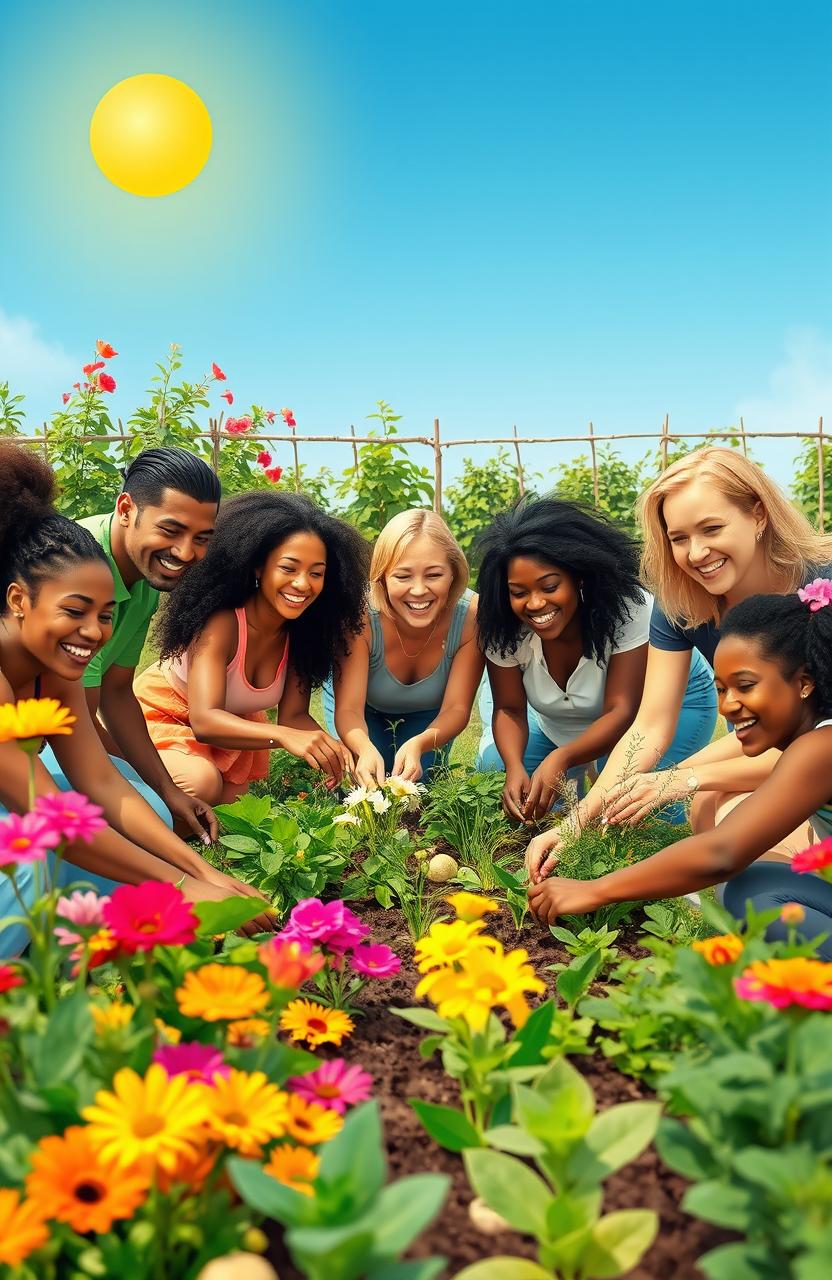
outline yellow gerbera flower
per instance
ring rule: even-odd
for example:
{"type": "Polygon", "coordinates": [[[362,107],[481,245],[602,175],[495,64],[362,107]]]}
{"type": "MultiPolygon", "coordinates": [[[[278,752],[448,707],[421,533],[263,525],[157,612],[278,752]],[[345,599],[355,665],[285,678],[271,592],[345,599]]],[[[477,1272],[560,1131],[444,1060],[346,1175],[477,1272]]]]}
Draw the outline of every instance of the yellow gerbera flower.
{"type": "Polygon", "coordinates": [[[246,1156],[258,1155],[263,1144],[287,1133],[288,1095],[269,1082],[265,1073],[258,1071],[250,1073],[232,1068],[226,1076],[216,1073],[209,1097],[208,1131],[211,1136],[246,1156]]]}
{"type": "Polygon", "coordinates": [[[287,1127],[289,1134],[299,1142],[311,1146],[331,1140],[343,1127],[343,1116],[333,1109],[308,1101],[296,1094],[289,1094],[287,1127]]]}
{"type": "Polygon", "coordinates": [[[460,891],[448,896],[445,900],[454,910],[458,919],[467,922],[480,920],[485,914],[499,911],[499,905],[495,900],[465,891],[460,891]]]}
{"type": "Polygon", "coordinates": [[[297,1191],[310,1197],[314,1195],[313,1183],[318,1174],[321,1159],[308,1149],[287,1144],[274,1148],[264,1168],[264,1172],[297,1191]]]}
{"type": "Polygon", "coordinates": [[[130,1023],[135,1011],[134,1006],[122,1003],[114,1002],[107,1005],[90,1004],[90,1010],[96,1032],[101,1035],[124,1028],[130,1023]]]}
{"type": "Polygon", "coordinates": [[[182,1038],[182,1032],[177,1028],[167,1024],[161,1018],[155,1018],[154,1023],[162,1039],[169,1044],[179,1044],[182,1038]]]}
{"type": "Polygon", "coordinates": [[[280,1018],[280,1029],[289,1032],[292,1041],[305,1041],[313,1048],[325,1043],[340,1044],[344,1037],[349,1035],[354,1029],[354,1021],[341,1010],[331,1009],[316,1002],[303,999],[295,999],[289,1003],[280,1018]]]}
{"type": "Polygon", "coordinates": [[[0,1263],[15,1268],[30,1254],[48,1241],[49,1233],[39,1206],[33,1201],[21,1202],[18,1190],[0,1187],[0,1263]]]}
{"type": "Polygon", "coordinates": [[[440,1016],[446,1018],[462,1018],[475,1031],[483,1030],[492,1009],[499,1006],[505,1007],[516,1026],[522,1026],[527,1019],[529,1010],[524,992],[544,992],[545,984],[536,977],[524,949],[518,949],[506,954],[498,942],[493,950],[478,949],[468,952],[457,969],[448,967],[428,973],[415,989],[417,997],[428,997],[436,1006],[440,1016]]]}
{"type": "Polygon", "coordinates": [[[240,966],[212,963],[186,973],[183,985],[175,993],[182,1015],[209,1021],[248,1019],[268,1005],[270,996],[262,977],[240,966]]]}
{"type": "Polygon", "coordinates": [[[459,919],[451,923],[438,922],[433,924],[428,934],[418,941],[415,950],[415,960],[420,972],[424,973],[434,968],[450,965],[460,961],[473,949],[489,949],[497,946],[496,940],[482,935],[483,924],[481,920],[467,921],[459,919]]]}
{"type": "Polygon", "coordinates": [[[25,742],[59,734],[67,735],[72,733],[71,725],[75,723],[76,717],[55,698],[30,698],[0,705],[0,742],[15,740],[25,742]]]}
{"type": "Polygon", "coordinates": [[[26,1179],[27,1193],[38,1205],[45,1217],[67,1223],[78,1233],[108,1232],[116,1220],[130,1218],[146,1197],[150,1182],[148,1176],[137,1168],[118,1169],[113,1161],[103,1159],[86,1128],[72,1125],[62,1136],[47,1136],[40,1140],[32,1156],[32,1171],[26,1179]]]}
{"type": "Polygon", "coordinates": [[[113,1091],[98,1091],[94,1104],[83,1109],[82,1116],[89,1124],[89,1135],[104,1160],[112,1159],[122,1168],[141,1162],[143,1168],[159,1167],[164,1170],[172,1170],[180,1155],[191,1157],[204,1132],[202,1127],[208,1115],[206,1096],[210,1091],[193,1083],[185,1074],[170,1077],[160,1064],[153,1062],[143,1078],[128,1066],[119,1070],[113,1079],[113,1091]]]}
{"type": "Polygon", "coordinates": [[[270,1031],[270,1025],[267,1020],[258,1018],[249,1018],[229,1023],[227,1030],[227,1041],[228,1045],[247,1047],[263,1039],[270,1031]]]}

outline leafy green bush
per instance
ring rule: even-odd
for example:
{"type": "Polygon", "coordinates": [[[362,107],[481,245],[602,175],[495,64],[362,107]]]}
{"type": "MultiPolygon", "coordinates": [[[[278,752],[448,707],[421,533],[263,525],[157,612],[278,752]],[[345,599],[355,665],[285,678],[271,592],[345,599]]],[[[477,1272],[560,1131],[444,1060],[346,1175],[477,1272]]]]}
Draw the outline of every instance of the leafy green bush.
{"type": "Polygon", "coordinates": [[[429,790],[429,799],[424,811],[426,824],[425,834],[428,841],[443,840],[454,850],[463,866],[460,876],[462,882],[489,892],[501,885],[508,887],[496,874],[496,868],[515,841],[515,832],[502,810],[500,802],[504,781],[503,774],[469,772],[451,767],[434,771],[429,790]],[[473,874],[467,876],[461,873],[466,870],[473,874]]]}
{"type": "Polygon", "coordinates": [[[432,505],[434,494],[432,478],[427,468],[420,467],[409,458],[406,447],[395,442],[397,431],[395,424],[401,419],[385,401],[377,401],[377,412],[367,416],[380,422],[383,429],[378,441],[359,447],[357,465],[346,470],[337,489],[337,496],[347,503],[342,515],[367,538],[375,538],[383,526],[395,515],[403,511],[432,505]]]}
{"type": "Polygon", "coordinates": [[[447,486],[443,494],[443,506],[445,518],[466,557],[470,559],[475,540],[496,514],[509,508],[518,499],[520,492],[518,473],[506,450],[498,449],[496,456],[481,465],[468,458],[464,458],[462,475],[459,480],[447,486]]]}

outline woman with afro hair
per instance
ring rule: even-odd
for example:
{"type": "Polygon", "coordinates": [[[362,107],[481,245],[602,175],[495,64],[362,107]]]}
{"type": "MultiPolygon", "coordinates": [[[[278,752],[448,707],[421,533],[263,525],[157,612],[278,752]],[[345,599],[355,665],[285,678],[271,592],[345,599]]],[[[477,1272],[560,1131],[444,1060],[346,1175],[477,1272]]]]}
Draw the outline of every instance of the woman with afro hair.
{"type": "Polygon", "coordinates": [[[325,514],[306,496],[276,491],[256,491],[237,496],[222,506],[205,560],[192,569],[158,619],[159,661],[137,678],[135,689],[155,744],[178,787],[213,802],[234,800],[255,780],[268,776],[268,750],[282,747],[322,772],[331,789],[353,765],[345,746],[321,728],[308,713],[311,690],[323,682],[360,630],[365,603],[369,549],[358,533],[347,524],[325,514]],[[277,724],[267,722],[265,711],[278,708],[277,724]]]}
{"type": "MultiPolygon", "coordinates": [[[[651,599],[638,582],[638,553],[632,541],[609,521],[575,503],[548,497],[523,501],[496,517],[475,544],[480,566],[478,627],[481,646],[486,655],[490,689],[484,686],[479,705],[484,727],[477,767],[507,771],[502,803],[507,814],[526,823],[543,817],[558,797],[566,778],[582,783],[586,766],[607,754],[630,726],[638,709],[646,666],[651,599]]],[[[716,719],[716,699],[709,665],[696,655],[675,739],[660,763],[666,765],[687,757],[710,741],[716,719]]]]}

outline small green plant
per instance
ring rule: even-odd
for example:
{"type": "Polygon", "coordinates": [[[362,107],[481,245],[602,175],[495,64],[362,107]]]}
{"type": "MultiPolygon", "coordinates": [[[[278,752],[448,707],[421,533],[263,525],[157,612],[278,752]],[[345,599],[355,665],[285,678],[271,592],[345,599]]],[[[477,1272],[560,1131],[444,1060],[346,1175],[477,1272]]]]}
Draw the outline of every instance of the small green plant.
{"type": "Polygon", "coordinates": [[[22,406],[26,396],[21,394],[15,395],[11,394],[9,382],[0,382],[0,436],[16,436],[22,434],[22,429],[26,414],[22,406]]]}
{"type": "Polygon", "coordinates": [[[469,772],[452,767],[435,771],[429,790],[429,800],[424,812],[426,837],[429,841],[444,840],[456,854],[462,865],[459,880],[467,886],[491,892],[501,883],[496,872],[500,855],[508,853],[516,838],[514,830],[499,805],[505,778],[501,774],[469,772]]]}
{"type": "Polygon", "coordinates": [[[270,793],[278,800],[300,795],[303,799],[313,794],[330,798],[330,803],[333,807],[338,801],[326,788],[321,773],[308,765],[305,761],[282,749],[270,752],[270,765],[268,782],[255,784],[255,789],[270,793]]]}
{"type": "Polygon", "coordinates": [[[433,484],[429,471],[411,461],[406,447],[395,442],[400,415],[395,414],[387,402],[378,400],[376,412],[367,416],[381,424],[381,434],[377,441],[360,446],[357,465],[346,470],[337,490],[338,497],[348,502],[343,515],[368,538],[375,538],[379,530],[395,515],[408,509],[429,506],[433,503],[433,484]]]}
{"type": "Polygon", "coordinates": [[[515,1083],[512,1089],[513,1124],[504,1127],[505,1151],[478,1149],[464,1151],[465,1170],[474,1192],[513,1229],[537,1239],[538,1264],[511,1257],[496,1257],[465,1268],[456,1280],[590,1280],[620,1276],[634,1268],[654,1241],[659,1224],[656,1213],[638,1208],[602,1215],[603,1183],[613,1173],[640,1155],[652,1140],[659,1121],[660,1105],[649,1101],[620,1104],[596,1115],[594,1094],[585,1079],[562,1057],[540,1074],[532,1086],[515,1083]],[[516,1156],[531,1157],[537,1171],[516,1156]]]}
{"type": "MultiPolygon", "coordinates": [[[[579,957],[599,951],[601,958],[601,968],[609,967],[618,954],[618,949],[614,944],[619,935],[618,930],[610,930],[607,925],[601,925],[598,929],[584,928],[578,935],[571,930],[557,926],[550,926],[550,933],[561,942],[569,954],[575,957],[579,957]]],[[[564,966],[554,965],[549,967],[556,971],[564,966]]]]}
{"type": "Polygon", "coordinates": [[[344,886],[345,898],[362,899],[371,896],[386,910],[396,906],[401,912],[411,938],[415,941],[425,935],[433,923],[448,914],[443,896],[434,889],[428,879],[428,851],[418,848],[405,829],[399,829],[390,838],[383,841],[364,859],[359,868],[344,886]]]}
{"type": "MultiPolygon", "coordinates": [[[[470,558],[476,538],[494,516],[510,507],[521,495],[517,468],[511,461],[507,450],[500,448],[494,457],[479,465],[470,458],[464,458],[462,475],[455,483],[448,485],[444,492],[443,503],[447,522],[466,557],[470,558]]],[[[540,478],[536,473],[534,479],[540,478]]]]}

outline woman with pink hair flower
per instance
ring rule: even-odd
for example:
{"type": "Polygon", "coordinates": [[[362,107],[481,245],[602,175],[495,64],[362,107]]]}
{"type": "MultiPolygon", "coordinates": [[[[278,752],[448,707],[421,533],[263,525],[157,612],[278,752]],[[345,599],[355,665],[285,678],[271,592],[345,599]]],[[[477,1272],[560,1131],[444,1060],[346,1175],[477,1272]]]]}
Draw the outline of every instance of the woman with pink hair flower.
{"type": "MultiPolygon", "coordinates": [[[[826,870],[827,852],[798,854],[792,863],[764,859],[766,854],[789,833],[804,827],[806,842],[819,838],[821,851],[832,842],[832,579],[816,579],[791,595],[757,595],[740,602],[723,618],[714,663],[720,710],[732,726],[743,754],[753,760],[774,748],[782,753],[768,778],[750,795],[727,796],[716,826],[677,843],[638,864],[587,882],[556,877],[530,887],[531,912],[543,923],[552,924],[558,916],[588,912],[613,903],[674,897],[726,881],[721,890],[725,907],[741,921],[750,903],[757,913],[776,908],[781,914],[767,930],[768,938],[788,940],[797,912],[781,912],[787,904],[803,911],[796,930],[810,941],[824,935],[817,952],[832,961],[832,883],[813,872],[826,870]]],[[[760,998],[749,988],[740,992],[747,998],[760,998]]]]}

